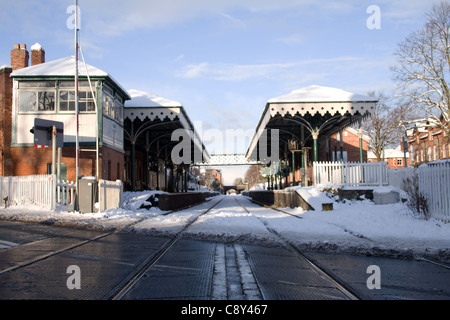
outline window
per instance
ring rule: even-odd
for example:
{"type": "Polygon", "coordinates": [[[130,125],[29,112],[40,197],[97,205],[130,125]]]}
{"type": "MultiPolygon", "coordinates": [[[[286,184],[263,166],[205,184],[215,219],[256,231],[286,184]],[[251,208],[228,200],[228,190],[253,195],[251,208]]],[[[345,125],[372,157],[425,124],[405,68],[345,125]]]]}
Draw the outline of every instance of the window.
{"type": "MultiPolygon", "coordinates": [[[[60,91],[59,110],[62,111],[75,111],[76,97],[74,89],[70,91],[66,90],[60,91]]],[[[93,96],[91,91],[79,91],[79,112],[90,112],[95,111],[95,104],[93,96]]]]}
{"type": "Polygon", "coordinates": [[[438,160],[438,155],[437,146],[434,146],[433,149],[433,160],[438,160]]]}
{"type": "Polygon", "coordinates": [[[447,153],[446,146],[447,145],[443,144],[442,149],[442,159],[448,158],[447,157],[447,153]]]}
{"type": "Polygon", "coordinates": [[[103,114],[111,118],[116,120],[120,123],[124,122],[123,121],[123,103],[122,98],[117,95],[117,93],[115,96],[112,90],[105,86],[104,88],[103,95],[103,114]]]}
{"type": "Polygon", "coordinates": [[[108,160],[107,164],[108,178],[110,180],[112,180],[112,176],[110,175],[112,175],[111,168],[111,160],[108,160]]]}
{"type": "Polygon", "coordinates": [[[37,91],[20,91],[19,96],[19,111],[24,112],[51,111],[55,111],[55,91],[35,90],[37,91]]]}
{"type": "Polygon", "coordinates": [[[21,91],[19,95],[19,111],[26,112],[35,111],[37,110],[36,103],[36,92],[32,91],[21,91]]]}
{"type": "Polygon", "coordinates": [[[94,98],[91,91],[79,91],[79,111],[82,112],[84,111],[89,112],[95,111],[95,105],[94,98]]]}
{"type": "Polygon", "coordinates": [[[427,160],[430,161],[431,161],[432,157],[432,151],[431,147],[428,147],[427,152],[427,156],[428,156],[427,160]]]}
{"type": "Polygon", "coordinates": [[[62,111],[75,111],[75,102],[76,98],[75,95],[75,91],[60,91],[59,102],[59,110],[62,111]]]}
{"type": "Polygon", "coordinates": [[[55,92],[53,91],[39,91],[38,94],[38,111],[54,111],[55,109],[55,92]]]}
{"type": "Polygon", "coordinates": [[[402,166],[403,165],[403,161],[402,160],[404,159],[398,158],[397,159],[397,166],[402,166]]]}

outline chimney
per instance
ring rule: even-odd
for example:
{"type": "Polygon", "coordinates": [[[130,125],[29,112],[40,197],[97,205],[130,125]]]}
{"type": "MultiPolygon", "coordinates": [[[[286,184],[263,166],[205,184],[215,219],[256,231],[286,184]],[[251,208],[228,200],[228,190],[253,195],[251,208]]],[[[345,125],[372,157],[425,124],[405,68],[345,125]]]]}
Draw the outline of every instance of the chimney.
{"type": "Polygon", "coordinates": [[[32,47],[31,45],[31,64],[32,66],[37,65],[43,63],[45,63],[45,52],[42,47],[39,43],[35,43],[32,47]]]}
{"type": "Polygon", "coordinates": [[[14,44],[14,48],[11,52],[11,65],[13,69],[14,70],[18,70],[22,68],[28,67],[29,59],[29,54],[27,50],[26,49],[26,45],[24,44],[14,44]]]}

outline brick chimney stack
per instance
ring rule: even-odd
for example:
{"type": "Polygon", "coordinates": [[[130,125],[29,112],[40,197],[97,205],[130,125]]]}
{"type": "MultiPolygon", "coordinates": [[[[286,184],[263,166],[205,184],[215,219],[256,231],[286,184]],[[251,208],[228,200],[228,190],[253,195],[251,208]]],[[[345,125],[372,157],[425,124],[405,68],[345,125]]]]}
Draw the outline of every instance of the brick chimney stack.
{"type": "Polygon", "coordinates": [[[43,63],[45,63],[45,52],[42,47],[39,43],[37,43],[32,46],[31,47],[31,64],[32,66],[37,65],[43,63]]]}
{"type": "Polygon", "coordinates": [[[14,48],[11,52],[11,65],[13,70],[18,70],[22,68],[28,67],[29,63],[29,54],[26,48],[26,44],[14,44],[14,48]]]}

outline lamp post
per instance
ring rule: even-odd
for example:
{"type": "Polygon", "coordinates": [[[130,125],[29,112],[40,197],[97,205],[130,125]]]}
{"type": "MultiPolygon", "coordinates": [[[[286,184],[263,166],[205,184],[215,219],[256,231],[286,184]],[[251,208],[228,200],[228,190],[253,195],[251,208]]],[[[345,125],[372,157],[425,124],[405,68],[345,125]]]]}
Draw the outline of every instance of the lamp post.
{"type": "Polygon", "coordinates": [[[293,139],[289,139],[288,142],[288,149],[291,151],[292,155],[292,165],[293,181],[293,185],[295,185],[295,152],[301,151],[302,150],[298,150],[298,144],[297,140],[293,139]]]}

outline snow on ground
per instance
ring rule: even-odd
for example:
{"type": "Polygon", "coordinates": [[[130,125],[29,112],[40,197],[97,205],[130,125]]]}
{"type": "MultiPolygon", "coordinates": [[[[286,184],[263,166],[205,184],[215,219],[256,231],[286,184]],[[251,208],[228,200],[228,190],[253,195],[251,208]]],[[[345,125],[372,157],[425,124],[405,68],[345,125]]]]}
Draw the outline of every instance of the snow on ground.
{"type": "Polygon", "coordinates": [[[136,192],[124,192],[124,208],[108,210],[100,213],[82,214],[68,211],[62,206],[53,211],[30,206],[16,206],[0,209],[0,219],[37,222],[63,226],[72,226],[102,230],[115,230],[165,236],[174,235],[182,231],[187,223],[194,220],[213,203],[223,200],[206,214],[200,217],[182,236],[217,241],[254,243],[270,245],[277,245],[281,243],[273,231],[300,248],[333,252],[411,257],[424,255],[444,261],[450,262],[450,225],[434,219],[426,220],[420,219],[409,210],[406,204],[400,203],[385,205],[375,205],[371,200],[337,202],[315,188],[303,188],[302,194],[319,209],[319,203],[333,201],[333,211],[316,210],[307,212],[300,208],[284,208],[283,210],[297,216],[293,217],[274,210],[264,208],[252,202],[244,196],[219,196],[211,198],[206,202],[192,208],[169,214],[156,207],[141,208],[141,205],[151,204],[146,199],[156,191],[136,192]],[[251,211],[251,216],[239,205],[238,200],[251,211]]]}

